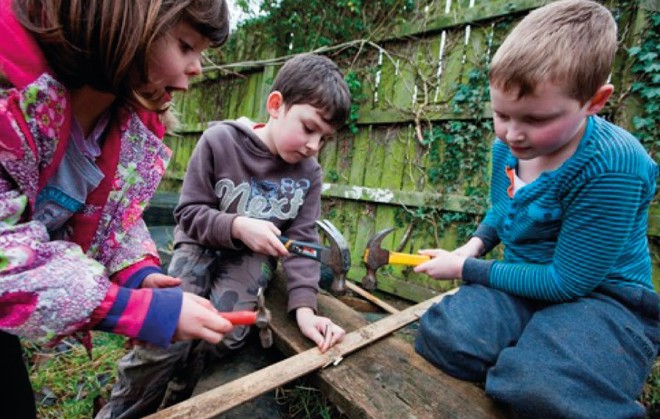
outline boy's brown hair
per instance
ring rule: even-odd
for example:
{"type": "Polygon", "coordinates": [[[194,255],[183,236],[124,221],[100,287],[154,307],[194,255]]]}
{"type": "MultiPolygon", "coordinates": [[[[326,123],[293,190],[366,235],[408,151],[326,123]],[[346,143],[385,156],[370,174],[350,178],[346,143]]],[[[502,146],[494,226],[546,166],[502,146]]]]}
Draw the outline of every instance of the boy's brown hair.
{"type": "Polygon", "coordinates": [[[287,61],[278,73],[270,92],[277,91],[282,94],[285,110],[296,104],[308,104],[324,111],[323,119],[333,128],[338,129],[346,120],[350,111],[350,95],[348,87],[337,65],[330,59],[324,56],[313,54],[301,54],[287,61]]]}
{"type": "Polygon", "coordinates": [[[585,0],[562,0],[544,6],[531,12],[512,30],[494,56],[490,67],[489,78],[491,85],[506,92],[517,91],[519,98],[532,94],[539,83],[546,81],[552,82],[562,87],[566,95],[584,104],[608,81],[617,47],[617,33],[616,24],[611,13],[603,6],[593,1],[585,0]]]}
{"type": "Polygon", "coordinates": [[[86,85],[103,92],[111,92],[130,103],[156,111],[161,97],[150,97],[136,89],[149,80],[148,56],[155,41],[166,34],[179,22],[186,22],[211,41],[211,46],[217,47],[225,42],[229,33],[229,13],[225,0],[13,0],[13,8],[21,24],[35,36],[43,51],[49,64],[61,82],[69,88],[77,88],[86,85]]]}

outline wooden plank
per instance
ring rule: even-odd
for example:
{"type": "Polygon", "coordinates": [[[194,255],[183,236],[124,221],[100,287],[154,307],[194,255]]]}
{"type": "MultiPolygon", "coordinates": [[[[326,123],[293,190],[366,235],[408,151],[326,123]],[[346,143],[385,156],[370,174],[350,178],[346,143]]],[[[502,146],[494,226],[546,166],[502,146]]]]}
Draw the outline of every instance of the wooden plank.
{"type": "Polygon", "coordinates": [[[349,201],[345,201],[342,208],[345,228],[340,230],[344,234],[348,233],[346,238],[351,248],[351,260],[356,261],[360,260],[365,244],[359,245],[355,243],[362,242],[363,244],[364,237],[359,237],[360,231],[364,231],[364,226],[361,214],[364,209],[364,204],[359,202],[349,201]]]}
{"type": "Polygon", "coordinates": [[[267,122],[259,120],[259,116],[262,112],[261,109],[265,107],[265,97],[262,105],[262,99],[261,95],[264,87],[263,81],[263,72],[259,72],[252,74],[249,78],[249,89],[245,101],[249,103],[249,114],[246,114],[251,120],[259,122],[267,122]]]}
{"type": "Polygon", "coordinates": [[[503,16],[524,12],[538,7],[546,3],[548,0],[518,0],[514,2],[506,1],[489,1],[479,2],[472,8],[466,8],[457,12],[446,14],[442,13],[430,18],[422,25],[416,21],[403,21],[398,28],[392,31],[378,42],[395,40],[408,37],[416,37],[425,35],[447,29],[468,24],[477,23],[503,16]]]}
{"type": "Polygon", "coordinates": [[[325,143],[322,147],[317,158],[323,170],[323,179],[324,185],[327,183],[333,183],[339,180],[339,174],[336,167],[337,165],[337,158],[338,138],[334,138],[334,139],[325,143]]]}
{"type": "MultiPolygon", "coordinates": [[[[414,122],[414,115],[409,112],[388,108],[389,109],[361,109],[359,119],[355,123],[358,125],[387,125],[414,122]]],[[[476,119],[476,115],[470,114],[458,114],[450,112],[446,110],[436,110],[430,109],[424,113],[424,119],[433,122],[460,120],[471,121],[476,119]]],[[[175,132],[181,134],[190,133],[197,134],[201,134],[206,126],[206,122],[182,122],[175,132]]],[[[484,111],[479,119],[492,118],[492,109],[488,101],[484,105],[484,111]]],[[[443,89],[441,87],[440,91],[446,93],[451,91],[451,88],[443,89]]],[[[235,118],[235,114],[231,113],[225,118],[235,118]]],[[[231,106],[227,108],[231,111],[231,106]]]]}
{"type": "Polygon", "coordinates": [[[363,209],[359,215],[358,223],[356,227],[356,233],[350,245],[353,250],[354,259],[358,263],[362,260],[363,254],[369,240],[373,234],[374,219],[376,206],[372,204],[365,204],[361,205],[363,209]]]}
{"type": "Polygon", "coordinates": [[[338,366],[321,370],[317,375],[320,385],[330,399],[350,417],[370,418],[433,417],[477,418],[504,417],[478,387],[446,376],[414,353],[410,345],[395,337],[389,337],[363,350],[353,353],[370,342],[381,338],[417,319],[434,302],[444,297],[440,296],[369,325],[361,316],[334,298],[324,295],[319,295],[319,309],[321,313],[330,314],[336,322],[351,331],[342,342],[323,355],[302,335],[287,313],[282,279],[275,279],[276,284],[267,294],[267,304],[273,312],[273,326],[277,347],[287,353],[299,354],[152,415],[150,418],[208,418],[228,410],[260,394],[345,357],[338,366]]]}
{"type": "MultiPolygon", "coordinates": [[[[374,109],[376,110],[365,111],[360,113],[360,117],[356,123],[358,125],[393,124],[414,122],[414,114],[391,109],[383,110],[374,109]]],[[[450,112],[446,110],[434,110],[430,109],[424,113],[424,120],[435,122],[459,120],[475,120],[476,116],[472,114],[459,114],[450,112]]],[[[485,103],[483,115],[480,115],[480,119],[487,118],[492,118],[492,109],[489,103],[485,103]]],[[[447,92],[447,90],[441,89],[443,91],[447,92]]]]}
{"type": "Polygon", "coordinates": [[[660,204],[656,203],[651,205],[649,212],[648,233],[651,236],[660,237],[660,204]]]}
{"type": "Polygon", "coordinates": [[[259,89],[257,83],[257,78],[254,74],[250,74],[245,81],[245,84],[243,85],[241,90],[239,104],[237,110],[237,114],[232,116],[234,118],[238,118],[242,116],[246,116],[252,119],[255,117],[254,108],[254,98],[257,93],[259,89]]]}
{"type": "Polygon", "coordinates": [[[367,187],[379,187],[383,173],[383,167],[385,159],[385,140],[379,135],[378,131],[370,127],[369,130],[369,137],[368,141],[369,145],[369,152],[367,158],[367,163],[363,185],[367,187]]]}
{"type": "Polygon", "coordinates": [[[370,188],[361,186],[330,184],[324,183],[322,197],[345,199],[370,203],[397,205],[403,205],[407,207],[427,207],[443,209],[448,211],[474,213],[476,206],[485,207],[485,198],[481,199],[477,197],[469,197],[461,195],[446,195],[442,193],[410,191],[406,190],[396,190],[381,188],[370,188]]]}
{"type": "MultiPolygon", "coordinates": [[[[396,205],[402,205],[408,207],[425,207],[436,208],[449,211],[473,214],[484,214],[474,210],[479,207],[486,208],[485,198],[471,197],[460,195],[451,195],[447,196],[441,193],[408,191],[404,190],[394,190],[382,188],[370,188],[359,186],[343,185],[324,183],[322,197],[327,198],[338,198],[346,200],[353,200],[372,203],[396,205]]],[[[652,236],[660,236],[660,204],[653,204],[650,209],[648,234],[652,236]]]]}
{"type": "Polygon", "coordinates": [[[387,312],[391,314],[397,313],[400,311],[392,306],[381,299],[361,288],[350,281],[346,281],[346,288],[352,292],[362,297],[381,308],[387,312]]]}
{"type": "Polygon", "coordinates": [[[397,190],[401,190],[401,178],[404,172],[403,157],[403,149],[405,142],[406,133],[409,127],[403,126],[386,130],[382,128],[377,131],[384,132],[383,137],[386,141],[385,147],[387,152],[383,163],[383,169],[381,182],[379,186],[384,189],[397,190]]]}
{"type": "MultiPolygon", "coordinates": [[[[378,271],[378,276],[377,289],[410,301],[420,302],[431,298],[447,288],[446,281],[438,281],[428,277],[427,282],[412,281],[404,276],[401,272],[403,268],[391,265],[382,267],[378,271]]],[[[362,264],[360,258],[360,264],[354,262],[347,276],[357,284],[361,284],[361,280],[367,271],[362,264]]]]}
{"type": "Polygon", "coordinates": [[[355,136],[351,134],[347,134],[342,140],[337,142],[337,151],[336,158],[337,163],[335,167],[338,177],[337,183],[344,184],[349,183],[349,177],[351,172],[352,156],[352,150],[355,140],[356,142],[355,136]]]}
{"type": "Polygon", "coordinates": [[[349,179],[349,183],[353,185],[362,185],[364,181],[367,160],[369,152],[369,129],[358,131],[358,133],[354,136],[353,144],[349,179]]]}
{"type": "MultiPolygon", "coordinates": [[[[481,390],[472,384],[454,379],[441,372],[415,353],[411,345],[398,337],[389,336],[347,357],[337,366],[319,371],[313,375],[314,381],[328,398],[351,418],[474,418],[501,417],[481,390]]],[[[293,354],[307,350],[314,345],[301,335],[295,322],[279,311],[274,327],[277,333],[276,345],[284,354],[293,354]]],[[[319,297],[319,313],[331,318],[349,332],[361,329],[368,323],[363,317],[334,298],[322,293],[319,297]]],[[[282,281],[278,279],[274,288],[269,291],[267,303],[272,307],[283,307],[286,300],[282,281]]]]}

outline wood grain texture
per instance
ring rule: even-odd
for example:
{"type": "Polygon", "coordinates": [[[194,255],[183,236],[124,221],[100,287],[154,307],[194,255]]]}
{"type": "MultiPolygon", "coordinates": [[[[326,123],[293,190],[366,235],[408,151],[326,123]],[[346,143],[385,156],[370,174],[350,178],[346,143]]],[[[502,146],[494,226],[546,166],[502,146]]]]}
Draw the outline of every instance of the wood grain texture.
{"type": "Polygon", "coordinates": [[[410,344],[394,337],[382,338],[416,320],[434,303],[444,298],[446,293],[370,324],[357,313],[334,298],[323,294],[319,295],[319,311],[350,331],[342,342],[323,354],[301,335],[295,323],[285,311],[286,298],[281,279],[276,281],[267,294],[267,304],[273,312],[273,329],[276,335],[276,346],[286,354],[296,354],[282,361],[150,416],[150,418],[209,418],[224,412],[267,391],[322,368],[317,375],[319,385],[326,395],[350,417],[357,418],[486,418],[503,417],[477,386],[446,376],[415,353],[410,344]],[[344,359],[336,366],[331,366],[337,359],[344,359]],[[377,343],[359,350],[376,341],[377,343]]]}

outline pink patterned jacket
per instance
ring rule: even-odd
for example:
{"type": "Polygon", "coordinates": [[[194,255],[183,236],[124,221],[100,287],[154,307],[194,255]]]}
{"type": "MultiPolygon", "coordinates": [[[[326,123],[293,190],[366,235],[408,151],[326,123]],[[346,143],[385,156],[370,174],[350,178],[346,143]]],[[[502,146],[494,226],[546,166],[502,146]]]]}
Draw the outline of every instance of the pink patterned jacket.
{"type": "Polygon", "coordinates": [[[142,218],[143,211],[161,179],[172,152],[160,141],[165,131],[156,114],[120,109],[109,126],[97,164],[105,176],[102,182],[87,198],[84,208],[69,220],[67,240],[51,241],[45,226],[31,218],[37,196],[58,167],[69,142],[72,113],[68,90],[54,78],[36,43],[18,23],[10,10],[11,0],[0,0],[0,33],[12,42],[0,42],[0,73],[10,82],[0,88],[0,330],[44,342],[63,336],[92,328],[114,332],[162,346],[168,346],[178,322],[182,298],[181,289],[137,289],[149,273],[160,272],[158,253],[142,218]]]}

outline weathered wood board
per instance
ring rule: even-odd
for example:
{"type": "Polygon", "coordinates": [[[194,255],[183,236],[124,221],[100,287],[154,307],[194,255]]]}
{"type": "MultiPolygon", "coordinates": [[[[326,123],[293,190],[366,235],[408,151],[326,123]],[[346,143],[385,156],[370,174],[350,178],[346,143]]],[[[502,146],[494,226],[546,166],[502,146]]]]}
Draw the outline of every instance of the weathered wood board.
{"type": "MultiPolygon", "coordinates": [[[[339,365],[318,371],[314,376],[317,383],[327,397],[351,418],[492,418],[504,417],[477,386],[447,376],[415,353],[411,344],[395,336],[391,336],[380,340],[373,344],[346,357],[339,365]]],[[[294,355],[310,348],[314,345],[301,335],[294,320],[285,313],[286,302],[282,281],[279,277],[267,292],[267,304],[273,312],[273,329],[276,335],[275,345],[286,355],[294,355]]],[[[319,313],[331,318],[349,332],[368,324],[362,316],[335,298],[324,294],[319,294],[319,313]]]]}

